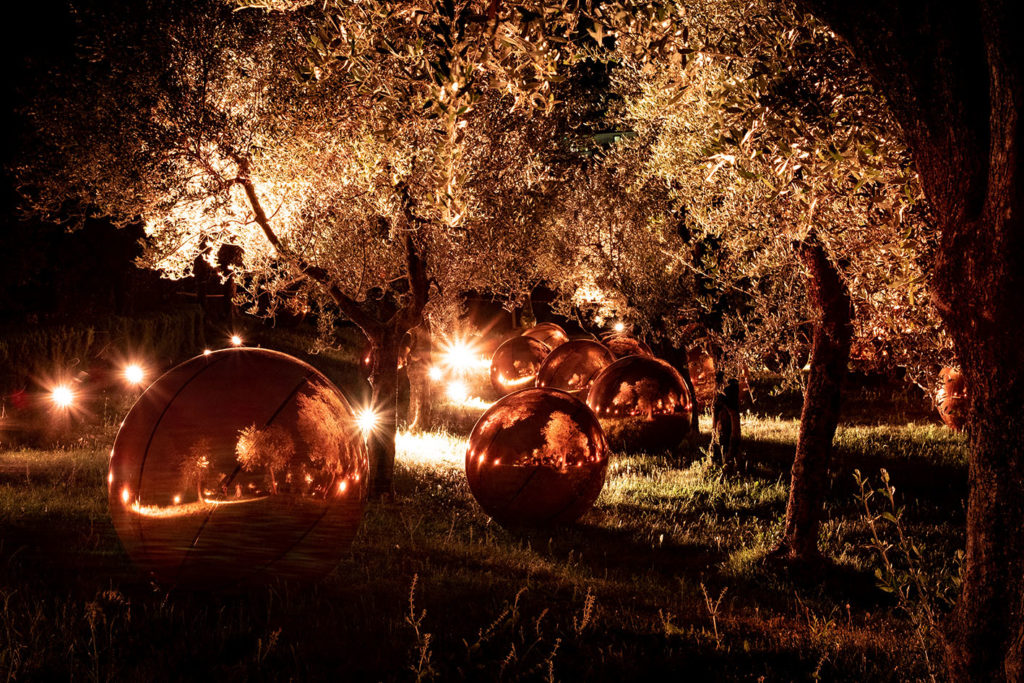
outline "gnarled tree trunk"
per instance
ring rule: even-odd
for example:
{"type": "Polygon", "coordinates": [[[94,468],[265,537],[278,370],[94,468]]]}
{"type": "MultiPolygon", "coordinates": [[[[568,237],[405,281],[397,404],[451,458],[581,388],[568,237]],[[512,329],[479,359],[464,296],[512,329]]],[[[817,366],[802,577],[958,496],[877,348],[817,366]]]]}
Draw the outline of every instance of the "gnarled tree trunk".
{"type": "Polygon", "coordinates": [[[809,560],[819,557],[818,535],[834,435],[838,424],[842,383],[847,371],[852,333],[850,296],[834,264],[830,261],[819,243],[812,238],[798,245],[800,257],[808,271],[808,296],[815,313],[810,372],[804,397],[797,448],[792,468],[790,488],[783,539],[774,554],[784,559],[809,560]]]}
{"type": "Polygon", "coordinates": [[[432,364],[432,336],[429,322],[425,319],[420,326],[411,331],[412,340],[406,366],[410,387],[409,407],[406,421],[407,429],[421,431],[431,429],[433,422],[433,388],[429,375],[429,371],[432,364]]]}
{"type": "Polygon", "coordinates": [[[393,476],[396,447],[398,396],[398,365],[404,333],[391,329],[371,340],[371,368],[369,380],[372,388],[372,405],[378,417],[374,429],[366,436],[370,459],[372,492],[375,497],[391,495],[394,491],[393,476]]]}
{"type": "Polygon", "coordinates": [[[1020,157],[1024,133],[1019,116],[1024,106],[1024,43],[1020,39],[1019,6],[1005,0],[978,0],[971,2],[801,0],[830,23],[874,73],[908,138],[925,192],[934,207],[941,232],[932,296],[953,338],[967,382],[970,405],[968,492],[965,569],[961,593],[946,634],[949,676],[956,681],[1024,681],[1024,399],[1024,188],[1021,181],[1020,157]]]}
{"type": "Polygon", "coordinates": [[[1018,172],[1013,172],[1012,182],[992,188],[999,198],[970,231],[987,237],[986,248],[959,252],[954,260],[945,255],[940,263],[935,293],[943,299],[942,314],[953,336],[966,380],[969,405],[967,429],[970,446],[969,481],[966,527],[966,554],[962,590],[947,630],[947,664],[953,681],[1024,681],[1024,340],[1024,244],[1024,210],[1018,172]]]}

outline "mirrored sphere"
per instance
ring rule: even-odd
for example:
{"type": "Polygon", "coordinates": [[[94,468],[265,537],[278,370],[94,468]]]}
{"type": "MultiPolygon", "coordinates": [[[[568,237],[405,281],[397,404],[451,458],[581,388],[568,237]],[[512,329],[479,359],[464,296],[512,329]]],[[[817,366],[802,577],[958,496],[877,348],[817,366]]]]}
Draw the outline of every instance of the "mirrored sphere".
{"type": "Polygon", "coordinates": [[[675,368],[660,359],[644,356],[627,356],[609,365],[594,380],[587,395],[587,403],[599,419],[612,448],[618,450],[658,452],[676,448],[689,431],[692,404],[683,380],[675,368]]]}
{"type": "Polygon", "coordinates": [[[536,526],[576,521],[591,507],[602,489],[606,473],[608,448],[601,426],[586,405],[564,392],[550,389],[533,388],[516,392],[501,399],[485,412],[472,431],[466,458],[466,474],[471,492],[487,514],[504,526],[536,526]]]}
{"type": "Polygon", "coordinates": [[[936,405],[942,421],[950,428],[956,431],[961,431],[967,422],[968,400],[967,396],[966,381],[961,371],[950,367],[944,367],[941,372],[942,385],[936,393],[936,405]]]}
{"type": "Polygon", "coordinates": [[[628,356],[635,355],[648,356],[653,357],[654,355],[649,346],[642,342],[634,338],[621,334],[614,334],[607,337],[603,343],[616,358],[622,358],[628,356]]]}
{"type": "Polygon", "coordinates": [[[312,366],[279,352],[239,347],[196,357],[170,370],[149,387],[126,416],[112,449],[108,477],[109,510],[116,530],[133,561],[161,582],[214,588],[234,583],[265,580],[271,577],[313,578],[328,574],[351,543],[363,514],[368,472],[367,451],[350,405],[336,387],[312,366]]]}
{"type": "Polygon", "coordinates": [[[569,341],[569,337],[562,327],[554,323],[541,323],[523,332],[523,336],[531,337],[540,341],[553,349],[569,341]]]}
{"type": "Polygon", "coordinates": [[[537,378],[537,386],[562,390],[585,400],[587,391],[596,375],[615,360],[611,352],[598,342],[585,340],[576,340],[561,345],[549,354],[540,367],[537,378]]]}
{"type": "Polygon", "coordinates": [[[718,391],[716,380],[716,367],[713,357],[706,352],[696,349],[692,349],[687,353],[688,369],[695,391],[699,409],[709,408],[713,403],[718,391]]]}
{"type": "Polygon", "coordinates": [[[502,395],[521,389],[533,386],[541,364],[551,350],[547,345],[531,337],[520,336],[511,338],[499,346],[492,357],[490,369],[490,379],[493,387],[502,395]]]}

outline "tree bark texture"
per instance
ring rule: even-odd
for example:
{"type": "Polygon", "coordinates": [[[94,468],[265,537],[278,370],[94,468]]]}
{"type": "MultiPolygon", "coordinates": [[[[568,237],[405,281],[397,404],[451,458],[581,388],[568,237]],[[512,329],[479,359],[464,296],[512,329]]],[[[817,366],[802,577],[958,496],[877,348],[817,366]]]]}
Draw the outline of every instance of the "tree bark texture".
{"type": "Polygon", "coordinates": [[[808,272],[808,298],[814,310],[815,319],[809,375],[803,403],[797,447],[791,473],[791,482],[783,537],[775,555],[789,559],[808,560],[818,557],[818,536],[833,440],[838,423],[842,383],[847,371],[852,335],[850,295],[837,270],[820,245],[813,238],[798,245],[799,255],[808,272]]]}
{"type": "Polygon", "coordinates": [[[425,320],[418,327],[411,331],[412,340],[406,366],[410,387],[409,405],[406,423],[409,430],[429,430],[433,423],[433,385],[428,373],[432,364],[432,337],[429,321],[425,320]]]}
{"type": "Polygon", "coordinates": [[[951,334],[966,380],[970,404],[968,493],[965,566],[961,593],[946,631],[946,661],[952,681],[1024,681],[1024,478],[1024,275],[1024,195],[1019,164],[1023,132],[1019,113],[1024,110],[1024,42],[1020,38],[1019,5],[1005,0],[980,0],[972,2],[801,0],[806,7],[829,23],[873,72],[907,136],[926,193],[935,211],[941,234],[933,280],[933,300],[951,334]]]}
{"type": "Polygon", "coordinates": [[[373,430],[367,437],[371,468],[371,486],[374,497],[388,496],[394,493],[393,476],[396,448],[398,400],[398,362],[402,347],[402,336],[391,331],[371,341],[371,367],[369,380],[372,388],[372,406],[377,415],[377,422],[373,430]]]}

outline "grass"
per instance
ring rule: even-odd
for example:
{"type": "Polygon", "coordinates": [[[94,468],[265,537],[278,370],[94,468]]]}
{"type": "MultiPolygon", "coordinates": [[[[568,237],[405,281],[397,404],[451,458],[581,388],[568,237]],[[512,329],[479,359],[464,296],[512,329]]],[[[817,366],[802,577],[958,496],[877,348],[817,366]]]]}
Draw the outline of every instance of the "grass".
{"type": "Polygon", "coordinates": [[[218,594],[167,591],[141,578],[125,555],[107,517],[105,483],[107,446],[0,452],[0,676],[10,680],[288,679],[421,680],[623,680],[669,674],[694,680],[916,680],[930,676],[909,622],[889,595],[876,588],[868,532],[854,497],[853,468],[872,476],[887,468],[907,509],[906,523],[938,576],[962,541],[965,463],[962,439],[931,423],[859,424],[839,429],[821,548],[834,562],[809,572],[762,562],[781,530],[797,424],[793,419],[746,414],[743,449],[750,463],[740,474],[726,474],[699,457],[683,468],[661,454],[616,454],[597,506],[573,527],[512,532],[490,522],[469,494],[462,470],[466,430],[404,436],[399,444],[396,499],[391,503],[370,505],[352,550],[328,578],[316,585],[282,583],[218,594]]]}

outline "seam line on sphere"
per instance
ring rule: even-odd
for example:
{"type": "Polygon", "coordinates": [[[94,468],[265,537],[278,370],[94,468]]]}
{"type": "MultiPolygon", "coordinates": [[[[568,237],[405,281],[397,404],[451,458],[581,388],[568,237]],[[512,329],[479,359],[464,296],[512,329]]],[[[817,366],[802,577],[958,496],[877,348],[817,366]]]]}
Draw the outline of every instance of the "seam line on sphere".
{"type": "MultiPolygon", "coordinates": [[[[272,423],[285,407],[295,396],[314,374],[314,372],[310,372],[303,376],[299,382],[289,393],[267,420],[264,424],[264,429],[272,423]]],[[[208,513],[196,532],[193,539],[179,565],[176,574],[179,576],[196,546],[203,531],[217,509],[213,508],[208,513]]],[[[234,478],[241,469],[241,464],[237,464],[230,476],[225,481],[224,485],[229,487],[234,478]]]]}
{"type": "MultiPolygon", "coordinates": [[[[201,367],[187,380],[177,390],[167,401],[153,426],[145,447],[139,468],[137,496],[141,502],[143,486],[143,475],[150,448],[158,430],[160,424],[179,395],[199,376],[215,364],[222,362],[223,358],[218,358],[208,361],[201,367]]],[[[146,553],[146,538],[140,518],[135,522],[141,547],[146,553]]]]}

